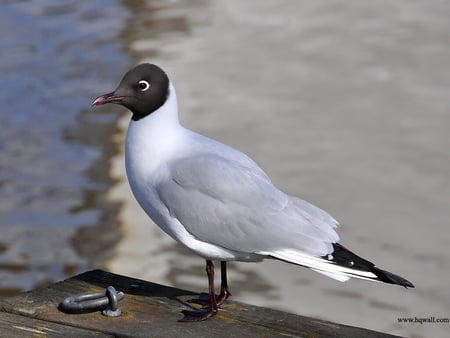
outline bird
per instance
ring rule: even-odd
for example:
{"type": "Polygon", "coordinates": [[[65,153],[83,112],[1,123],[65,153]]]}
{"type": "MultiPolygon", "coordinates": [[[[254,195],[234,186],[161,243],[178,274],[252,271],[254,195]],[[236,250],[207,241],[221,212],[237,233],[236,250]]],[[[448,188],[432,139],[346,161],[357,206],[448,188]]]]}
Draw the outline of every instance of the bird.
{"type": "Polygon", "coordinates": [[[184,315],[180,321],[188,322],[205,320],[215,315],[231,294],[227,279],[227,261],[257,262],[267,259],[274,259],[308,268],[342,282],[355,278],[400,285],[406,288],[415,287],[411,282],[397,275],[379,268],[371,262],[355,254],[340,244],[336,229],[339,224],[330,214],[304,200],[287,194],[276,187],[264,171],[249,157],[236,149],[183,127],[179,121],[177,98],[175,88],[165,71],[155,64],[143,63],[126,72],[116,89],[95,99],[91,105],[98,106],[110,103],[121,105],[132,112],[125,140],[125,166],[130,187],[137,201],[150,218],[167,234],[206,260],[206,271],[209,288],[208,296],[189,300],[202,306],[198,309],[182,311],[184,315]],[[220,294],[215,294],[213,261],[220,261],[221,273],[220,294]]]}

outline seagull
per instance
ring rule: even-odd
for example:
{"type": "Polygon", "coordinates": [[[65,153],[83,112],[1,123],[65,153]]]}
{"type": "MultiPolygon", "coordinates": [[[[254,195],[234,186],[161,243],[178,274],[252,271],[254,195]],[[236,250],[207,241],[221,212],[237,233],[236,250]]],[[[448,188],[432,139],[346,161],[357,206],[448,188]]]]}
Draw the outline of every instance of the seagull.
{"type": "Polygon", "coordinates": [[[171,237],[205,259],[209,290],[208,296],[190,301],[202,305],[201,309],[183,311],[184,315],[182,321],[201,321],[214,316],[225,301],[231,295],[227,280],[227,261],[257,262],[266,259],[275,259],[305,267],[342,282],[347,281],[350,277],[399,285],[413,288],[413,284],[404,278],[379,268],[369,261],[358,256],[338,243],[339,239],[336,229],[338,222],[325,211],[301,199],[287,194],[276,188],[264,171],[250,158],[238,150],[185,128],[179,123],[177,98],[174,86],[164,71],[155,64],[144,63],[133,68],[125,74],[116,90],[95,99],[91,105],[98,106],[110,103],[122,105],[132,112],[125,141],[125,157],[127,177],[133,194],[140,205],[154,222],[171,237]],[[219,295],[215,294],[213,261],[221,261],[221,286],[219,295]]]}

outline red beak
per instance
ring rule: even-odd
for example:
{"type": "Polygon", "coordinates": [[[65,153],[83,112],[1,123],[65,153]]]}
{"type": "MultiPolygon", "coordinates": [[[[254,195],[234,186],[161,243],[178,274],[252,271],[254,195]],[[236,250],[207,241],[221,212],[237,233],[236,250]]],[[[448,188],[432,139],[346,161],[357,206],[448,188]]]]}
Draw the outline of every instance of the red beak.
{"type": "Polygon", "coordinates": [[[100,96],[95,99],[92,104],[92,106],[98,106],[103,105],[109,103],[121,103],[123,98],[124,97],[115,95],[115,92],[111,92],[100,96]]]}

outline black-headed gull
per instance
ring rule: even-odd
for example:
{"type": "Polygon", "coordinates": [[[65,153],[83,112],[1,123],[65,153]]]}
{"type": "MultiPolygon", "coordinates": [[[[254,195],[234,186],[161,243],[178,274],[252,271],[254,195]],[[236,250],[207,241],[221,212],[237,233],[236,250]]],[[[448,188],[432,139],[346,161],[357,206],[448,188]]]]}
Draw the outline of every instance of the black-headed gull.
{"type": "Polygon", "coordinates": [[[273,185],[270,179],[254,161],[244,154],[228,146],[184,128],[179,122],[176,92],[165,72],[157,66],[145,63],[137,66],[126,73],[115,91],[96,98],[92,105],[111,103],[119,104],[129,109],[132,115],[126,138],[125,151],[127,176],[134,195],[141,206],[154,222],[173,238],[206,259],[206,268],[209,284],[209,298],[200,311],[185,311],[183,321],[194,321],[207,319],[217,313],[219,307],[230,295],[227,283],[226,261],[260,261],[266,258],[273,258],[306,267],[340,281],[345,281],[352,277],[414,287],[412,283],[394,274],[380,269],[370,262],[356,255],[337,243],[339,239],[336,230],[338,222],[326,212],[303,200],[286,194],[273,185]],[[216,297],[214,290],[214,269],[213,260],[221,261],[221,293],[216,297]]]}

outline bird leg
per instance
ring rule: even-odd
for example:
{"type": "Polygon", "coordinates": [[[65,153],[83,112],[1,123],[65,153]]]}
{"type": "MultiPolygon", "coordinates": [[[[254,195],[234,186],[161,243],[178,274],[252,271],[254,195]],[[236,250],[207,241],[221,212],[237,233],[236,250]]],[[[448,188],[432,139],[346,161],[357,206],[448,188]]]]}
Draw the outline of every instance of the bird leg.
{"type": "Polygon", "coordinates": [[[217,298],[217,303],[219,307],[224,303],[229,296],[231,296],[231,293],[228,287],[227,278],[227,265],[226,261],[221,261],[221,288],[220,293],[217,298]]]}
{"type": "MultiPolygon", "coordinates": [[[[231,294],[228,287],[227,278],[227,266],[225,261],[221,261],[221,285],[220,294],[216,296],[217,304],[219,308],[231,294]]],[[[187,300],[187,302],[201,305],[205,308],[209,306],[210,298],[209,294],[205,293],[201,293],[198,298],[192,299],[187,300]]]]}
{"type": "MultiPolygon", "coordinates": [[[[214,266],[211,260],[206,260],[206,271],[208,279],[209,289],[209,297],[207,306],[199,310],[183,310],[184,317],[179,321],[185,322],[196,321],[200,321],[205,320],[211,317],[217,313],[218,307],[215,293],[214,288],[214,266]]],[[[198,303],[202,304],[203,300],[199,299],[197,300],[189,300],[193,303],[198,303]]]]}
{"type": "Polygon", "coordinates": [[[203,305],[202,309],[193,311],[189,310],[183,310],[184,318],[179,321],[185,322],[192,321],[200,321],[205,320],[211,317],[217,313],[219,306],[223,304],[225,301],[231,294],[228,288],[227,280],[226,267],[226,262],[222,261],[221,264],[221,289],[220,294],[216,296],[214,288],[214,266],[211,260],[206,260],[206,271],[208,278],[209,290],[209,294],[205,297],[201,297],[205,294],[200,295],[200,298],[196,299],[191,299],[187,302],[203,305]]]}

